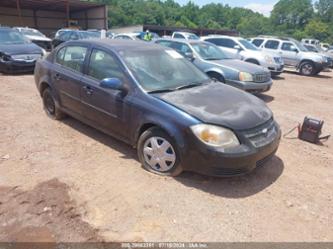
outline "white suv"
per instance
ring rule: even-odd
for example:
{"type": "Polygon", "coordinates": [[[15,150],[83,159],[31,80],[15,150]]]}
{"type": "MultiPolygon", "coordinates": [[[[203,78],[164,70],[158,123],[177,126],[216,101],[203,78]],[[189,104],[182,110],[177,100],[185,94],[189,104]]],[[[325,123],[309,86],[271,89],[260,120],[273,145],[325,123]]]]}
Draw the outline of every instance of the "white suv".
{"type": "Polygon", "coordinates": [[[308,51],[301,43],[294,39],[290,38],[268,37],[259,37],[251,39],[253,44],[264,51],[270,51],[279,53],[282,57],[285,64],[285,68],[295,70],[302,74],[307,76],[312,75],[318,74],[329,66],[328,59],[320,54],[308,51]]]}
{"type": "Polygon", "coordinates": [[[224,52],[233,57],[239,59],[262,66],[270,70],[272,75],[278,75],[282,73],[284,68],[284,63],[281,57],[277,53],[263,52],[248,41],[240,37],[235,37],[216,35],[210,35],[212,36],[201,37],[201,40],[205,41],[210,42],[220,47],[224,52]]]}

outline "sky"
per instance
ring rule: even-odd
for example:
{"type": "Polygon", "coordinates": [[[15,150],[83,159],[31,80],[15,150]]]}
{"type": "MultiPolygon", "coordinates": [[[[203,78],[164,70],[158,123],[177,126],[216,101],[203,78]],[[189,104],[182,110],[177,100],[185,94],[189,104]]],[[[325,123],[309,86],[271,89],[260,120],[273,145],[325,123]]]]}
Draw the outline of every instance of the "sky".
{"type": "MultiPolygon", "coordinates": [[[[248,8],[254,11],[264,14],[265,16],[269,16],[272,9],[277,0],[192,0],[192,2],[193,2],[200,6],[210,3],[218,3],[227,4],[233,7],[243,7],[248,8]]],[[[175,0],[179,3],[182,4],[186,4],[189,0],[175,0]]]]}

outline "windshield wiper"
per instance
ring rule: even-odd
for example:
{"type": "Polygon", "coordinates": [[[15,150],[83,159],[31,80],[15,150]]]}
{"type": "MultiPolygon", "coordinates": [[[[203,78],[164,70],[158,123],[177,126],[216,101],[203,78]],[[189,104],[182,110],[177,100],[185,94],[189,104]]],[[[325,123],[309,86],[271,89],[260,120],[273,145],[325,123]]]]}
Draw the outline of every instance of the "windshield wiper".
{"type": "Polygon", "coordinates": [[[225,58],[217,58],[211,57],[213,58],[207,58],[204,60],[223,60],[225,58]]]}
{"type": "Polygon", "coordinates": [[[177,88],[174,89],[176,90],[180,90],[188,88],[196,87],[197,86],[202,85],[202,83],[192,83],[194,84],[189,84],[177,87],[177,88]]]}
{"type": "Polygon", "coordinates": [[[189,88],[191,88],[197,86],[202,85],[202,83],[192,83],[194,84],[190,84],[184,85],[174,88],[161,89],[149,91],[148,93],[157,93],[170,92],[184,89],[189,88]]]}
{"type": "Polygon", "coordinates": [[[154,93],[158,93],[169,92],[177,90],[173,88],[169,88],[167,89],[160,89],[156,90],[148,91],[149,94],[154,93]]]}

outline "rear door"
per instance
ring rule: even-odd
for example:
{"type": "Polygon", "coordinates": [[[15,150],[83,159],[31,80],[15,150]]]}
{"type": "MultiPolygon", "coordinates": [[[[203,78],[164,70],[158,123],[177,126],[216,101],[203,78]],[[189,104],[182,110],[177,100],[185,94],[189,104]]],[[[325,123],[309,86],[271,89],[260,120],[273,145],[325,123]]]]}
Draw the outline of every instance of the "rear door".
{"type": "Polygon", "coordinates": [[[83,112],[83,116],[90,121],[94,123],[104,131],[110,133],[119,138],[124,139],[128,138],[128,129],[129,121],[128,123],[129,112],[127,109],[126,98],[122,92],[116,90],[103,88],[100,85],[101,80],[108,78],[118,78],[125,84],[127,84],[128,79],[120,63],[110,51],[94,48],[92,51],[86,67],[84,76],[82,78],[81,97],[83,112]]]}
{"type": "Polygon", "coordinates": [[[78,46],[71,45],[62,48],[57,52],[54,65],[54,70],[50,73],[53,81],[54,87],[58,92],[61,106],[68,111],[74,114],[81,114],[81,102],[80,98],[81,84],[81,79],[83,75],[82,71],[85,59],[87,54],[88,48],[84,46],[78,46]]]}

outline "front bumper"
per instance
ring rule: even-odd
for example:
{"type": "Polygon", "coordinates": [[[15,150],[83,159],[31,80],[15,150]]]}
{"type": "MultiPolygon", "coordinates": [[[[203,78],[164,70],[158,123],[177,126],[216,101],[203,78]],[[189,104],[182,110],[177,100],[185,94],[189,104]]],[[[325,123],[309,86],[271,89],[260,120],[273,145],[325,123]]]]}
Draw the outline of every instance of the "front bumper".
{"type": "Polygon", "coordinates": [[[279,126],[274,122],[277,130],[272,140],[264,146],[256,147],[252,145],[241,135],[237,134],[239,139],[241,140],[241,145],[231,153],[232,152],[223,152],[216,148],[207,146],[200,142],[197,138],[193,137],[188,149],[188,152],[182,161],[182,165],[185,170],[193,171],[202,174],[214,176],[232,176],[243,175],[248,173],[267,162],[272,157],[273,157],[278,148],[280,142],[281,132],[279,126]]]}
{"type": "Polygon", "coordinates": [[[273,83],[271,79],[269,81],[260,83],[251,82],[247,82],[234,80],[226,80],[226,83],[230,85],[245,91],[254,92],[264,92],[269,91],[273,83]]]}
{"type": "Polygon", "coordinates": [[[0,62],[0,71],[5,73],[22,72],[33,72],[33,69],[34,71],[36,61],[31,62],[21,61],[6,61],[4,62],[0,62]]]}

